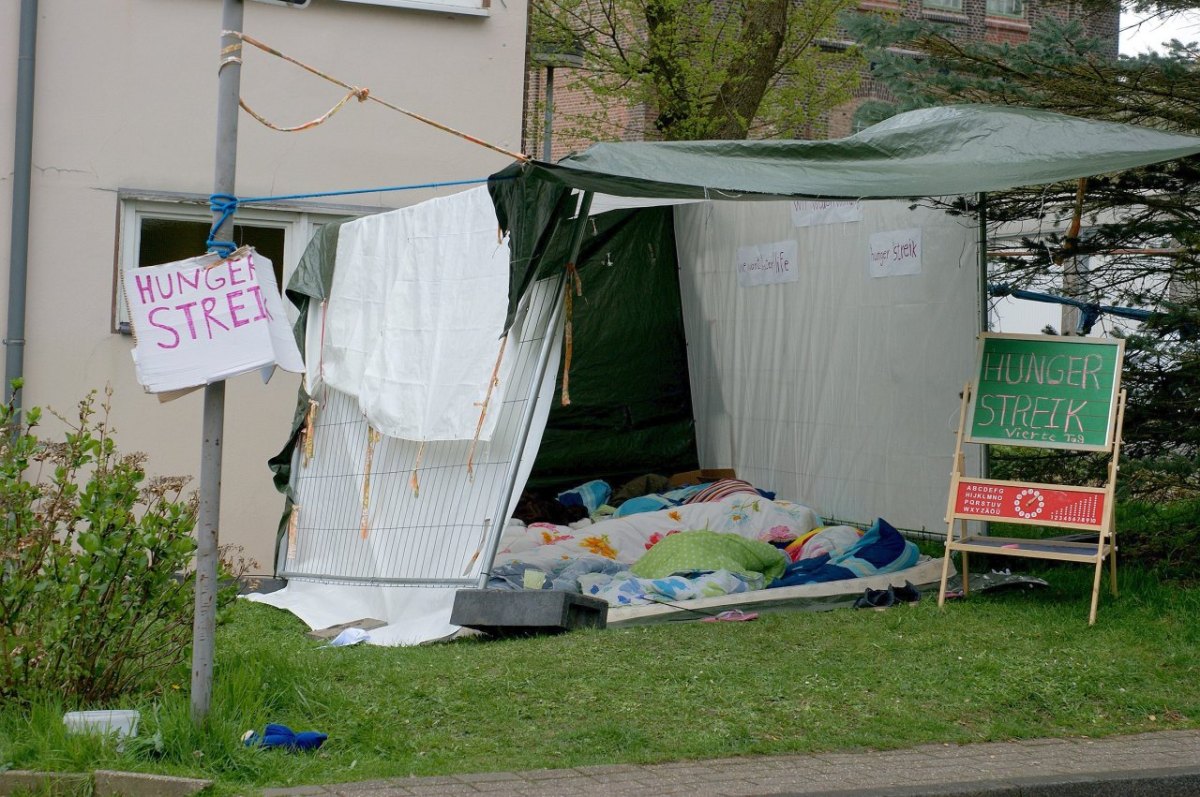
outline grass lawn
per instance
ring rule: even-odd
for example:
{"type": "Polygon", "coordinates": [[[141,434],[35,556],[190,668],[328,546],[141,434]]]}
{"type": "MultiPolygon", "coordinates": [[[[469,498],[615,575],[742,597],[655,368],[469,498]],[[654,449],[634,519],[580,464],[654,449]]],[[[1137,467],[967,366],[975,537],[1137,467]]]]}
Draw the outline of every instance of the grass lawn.
{"type": "MultiPolygon", "coordinates": [[[[182,671],[155,696],[123,704],[143,712],[139,740],[120,754],[98,739],[63,733],[60,702],[43,703],[29,711],[0,707],[0,767],[64,770],[119,769],[213,778],[219,794],[250,793],[256,788],[422,775],[865,748],[901,748],[932,742],[954,743],[1051,736],[1094,736],[1197,726],[1200,719],[1200,587],[1173,587],[1127,567],[1122,569],[1120,599],[1103,594],[1096,626],[1085,625],[1092,568],[1069,564],[1038,572],[1053,585],[1045,590],[976,595],[938,611],[934,593],[918,604],[881,611],[777,612],[750,623],[686,623],[503,641],[463,640],[414,648],[324,648],[304,637],[305,626],[287,612],[239,601],[219,630],[213,709],[208,727],[196,731],[188,720],[188,671],[182,671]],[[250,749],[240,746],[241,733],[271,721],[329,733],[329,741],[314,755],[250,749]]],[[[1027,573],[1025,559],[1005,562],[1027,573]]]]}

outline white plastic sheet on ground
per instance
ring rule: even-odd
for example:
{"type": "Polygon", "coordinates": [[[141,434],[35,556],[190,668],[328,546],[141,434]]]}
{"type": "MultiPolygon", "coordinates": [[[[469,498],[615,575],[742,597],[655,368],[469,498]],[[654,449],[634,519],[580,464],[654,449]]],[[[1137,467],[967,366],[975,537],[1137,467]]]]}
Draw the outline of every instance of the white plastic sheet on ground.
{"type": "MultiPolygon", "coordinates": [[[[372,427],[388,436],[419,441],[474,439],[484,402],[499,406],[512,364],[508,357],[489,398],[489,388],[498,359],[507,308],[510,251],[500,238],[494,208],[486,188],[481,187],[343,224],[339,235],[334,276],[324,331],[324,352],[316,365],[328,385],[357,398],[372,427]]],[[[496,414],[486,414],[478,439],[489,440],[495,429],[496,414]]],[[[318,374],[310,373],[309,384],[318,384],[318,374]]]]}
{"type": "Polygon", "coordinates": [[[880,515],[897,527],[943,531],[961,389],[972,373],[979,319],[977,229],[971,221],[897,201],[862,202],[863,221],[795,228],[788,202],[705,203],[679,206],[674,212],[699,459],[704,467],[733,467],[742,479],[809,505],[825,516],[867,522],[880,515]],[[793,283],[739,286],[733,264],[738,247],[795,236],[799,244],[799,278],[793,283]],[[872,234],[913,228],[921,228],[922,264],[920,273],[880,278],[870,276],[869,245],[872,234]]]}

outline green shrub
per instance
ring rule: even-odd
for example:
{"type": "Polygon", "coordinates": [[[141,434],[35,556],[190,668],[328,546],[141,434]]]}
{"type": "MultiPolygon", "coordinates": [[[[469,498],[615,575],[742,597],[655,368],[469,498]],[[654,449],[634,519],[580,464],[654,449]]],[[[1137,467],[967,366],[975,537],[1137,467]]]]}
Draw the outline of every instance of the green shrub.
{"type": "Polygon", "coordinates": [[[0,698],[26,703],[51,691],[70,702],[98,704],[135,689],[146,678],[181,663],[191,640],[192,578],[177,575],[187,569],[194,549],[195,497],[182,497],[186,478],[146,478],[143,454],[118,454],[108,421],[110,390],[98,409],[95,390],[78,403],[76,418],[62,419],[67,428],[61,442],[44,441],[35,435],[42,413],[34,407],[21,418],[13,403],[0,407],[0,635],[0,698]]]}
{"type": "Polygon", "coordinates": [[[1117,503],[1115,519],[1119,554],[1123,561],[1135,561],[1152,569],[1161,576],[1187,581],[1195,581],[1200,575],[1200,499],[1193,498],[1169,502],[1126,501],[1117,503]]]}

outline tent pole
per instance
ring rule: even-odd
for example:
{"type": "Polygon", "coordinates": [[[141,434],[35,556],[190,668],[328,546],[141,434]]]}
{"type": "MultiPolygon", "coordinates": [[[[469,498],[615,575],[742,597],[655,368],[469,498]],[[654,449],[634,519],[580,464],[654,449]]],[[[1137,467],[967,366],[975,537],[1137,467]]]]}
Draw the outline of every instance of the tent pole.
{"type": "MultiPolygon", "coordinates": [[[[979,329],[981,333],[988,332],[990,327],[989,312],[988,265],[987,202],[987,192],[979,192],[977,204],[979,221],[978,236],[979,306],[979,329]]],[[[988,479],[990,471],[990,447],[986,444],[980,444],[980,476],[988,479]]],[[[984,520],[981,524],[981,534],[990,535],[990,523],[984,520]]]]}
{"type": "MultiPolygon", "coordinates": [[[[500,499],[500,503],[493,515],[501,525],[506,523],[508,510],[511,503],[521,459],[524,455],[533,417],[556,337],[556,331],[564,312],[563,287],[568,273],[564,267],[554,293],[556,303],[547,327],[547,331],[538,359],[537,369],[531,384],[526,405],[521,418],[516,456],[510,464],[500,499]]],[[[584,193],[577,215],[567,262],[575,263],[581,246],[586,223],[589,217],[593,193],[589,191],[584,193]]],[[[484,554],[478,587],[483,590],[486,586],[503,531],[502,527],[498,530],[491,530],[491,539],[484,554]]]]}
{"type": "MultiPolygon", "coordinates": [[[[526,397],[526,405],[519,423],[518,438],[514,458],[510,461],[503,488],[500,492],[499,504],[493,514],[499,524],[505,524],[513,492],[536,409],[538,399],[556,338],[556,331],[563,314],[562,288],[566,275],[564,271],[559,277],[553,293],[555,305],[547,326],[546,333],[538,357],[536,369],[526,397]]],[[[477,588],[486,588],[492,565],[496,556],[503,531],[502,527],[498,529],[485,529],[490,538],[482,555],[482,567],[477,588]]]]}
{"type": "Polygon", "coordinates": [[[989,299],[987,229],[987,192],[979,192],[978,197],[978,239],[979,243],[978,254],[979,282],[979,332],[989,332],[989,299]]]}

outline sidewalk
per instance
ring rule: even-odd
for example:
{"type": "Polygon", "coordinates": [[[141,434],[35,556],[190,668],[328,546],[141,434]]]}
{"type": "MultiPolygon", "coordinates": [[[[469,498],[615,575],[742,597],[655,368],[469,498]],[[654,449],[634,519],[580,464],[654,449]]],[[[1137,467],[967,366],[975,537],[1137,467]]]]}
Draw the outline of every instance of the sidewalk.
{"type": "Polygon", "coordinates": [[[264,790],[264,797],[315,797],[323,795],[353,797],[619,797],[627,795],[688,795],[692,797],[866,797],[875,795],[959,797],[1118,797],[1200,795],[1200,730],[1185,730],[1098,739],[1077,738],[963,745],[930,745],[902,750],[738,758],[649,765],[618,765],[385,780],[350,784],[264,790]]]}

